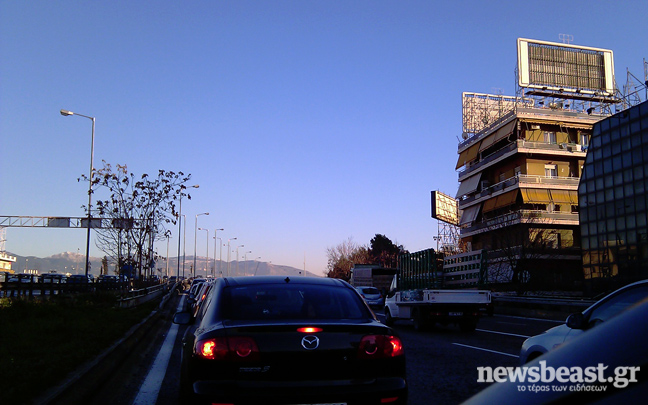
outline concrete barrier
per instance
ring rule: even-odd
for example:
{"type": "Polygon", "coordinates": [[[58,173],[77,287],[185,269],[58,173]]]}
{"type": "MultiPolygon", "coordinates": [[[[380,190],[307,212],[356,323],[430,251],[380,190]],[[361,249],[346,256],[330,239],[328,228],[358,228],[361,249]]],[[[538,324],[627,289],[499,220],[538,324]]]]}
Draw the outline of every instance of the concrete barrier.
{"type": "Polygon", "coordinates": [[[582,300],[551,298],[529,297],[499,296],[493,296],[492,300],[495,314],[501,314],[563,321],[571,314],[577,312],[581,312],[597,301],[590,300],[582,300]]]}

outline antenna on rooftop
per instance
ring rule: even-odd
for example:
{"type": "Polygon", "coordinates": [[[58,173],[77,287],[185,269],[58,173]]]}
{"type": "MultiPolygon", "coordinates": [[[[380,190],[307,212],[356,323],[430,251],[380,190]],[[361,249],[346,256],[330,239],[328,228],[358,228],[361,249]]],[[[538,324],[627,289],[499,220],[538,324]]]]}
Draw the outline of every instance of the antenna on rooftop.
{"type": "Polygon", "coordinates": [[[559,36],[560,40],[565,44],[570,44],[574,39],[573,35],[569,34],[564,34],[560,33],[559,36]]]}

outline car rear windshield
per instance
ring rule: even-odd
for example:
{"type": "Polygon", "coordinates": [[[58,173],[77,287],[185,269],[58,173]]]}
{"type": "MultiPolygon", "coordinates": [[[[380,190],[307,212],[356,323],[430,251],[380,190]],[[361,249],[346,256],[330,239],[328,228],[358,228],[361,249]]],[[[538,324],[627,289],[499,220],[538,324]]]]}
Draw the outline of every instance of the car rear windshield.
{"type": "Polygon", "coordinates": [[[370,316],[363,304],[351,289],[342,287],[296,284],[268,284],[264,285],[256,285],[238,286],[225,288],[222,298],[221,316],[225,319],[234,320],[252,320],[275,319],[281,320],[304,319],[366,319],[370,316]]]}
{"type": "Polygon", "coordinates": [[[361,288],[363,294],[380,294],[380,292],[377,288],[373,287],[367,287],[365,288],[361,288]]]}

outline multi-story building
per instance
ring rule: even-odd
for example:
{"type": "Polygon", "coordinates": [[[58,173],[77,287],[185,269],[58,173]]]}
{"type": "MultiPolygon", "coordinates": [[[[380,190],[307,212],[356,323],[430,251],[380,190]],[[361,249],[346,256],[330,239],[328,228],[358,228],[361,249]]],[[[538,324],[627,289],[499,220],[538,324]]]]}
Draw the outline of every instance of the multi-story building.
{"type": "Polygon", "coordinates": [[[581,227],[585,288],[592,294],[648,277],[648,227],[647,223],[648,187],[648,101],[644,102],[605,119],[595,124],[579,188],[580,222],[581,227]]]}
{"type": "Polygon", "coordinates": [[[582,278],[578,202],[578,186],[593,125],[602,117],[573,111],[561,106],[517,104],[511,111],[496,122],[459,144],[459,159],[457,165],[460,185],[457,196],[462,213],[460,223],[460,241],[471,251],[484,249],[488,251],[488,282],[533,281],[539,289],[548,282],[572,283],[582,278]]]}
{"type": "Polygon", "coordinates": [[[608,115],[604,107],[614,100],[611,51],[528,40],[518,40],[519,82],[527,91],[515,97],[469,93],[463,95],[463,136],[458,148],[457,170],[460,184],[456,197],[458,202],[460,255],[446,256],[444,271],[446,280],[465,286],[473,285],[477,282],[511,287],[518,290],[581,289],[583,277],[579,215],[578,187],[591,137],[593,125],[608,115]],[[471,266],[466,267],[464,255],[471,260],[471,266]]]}

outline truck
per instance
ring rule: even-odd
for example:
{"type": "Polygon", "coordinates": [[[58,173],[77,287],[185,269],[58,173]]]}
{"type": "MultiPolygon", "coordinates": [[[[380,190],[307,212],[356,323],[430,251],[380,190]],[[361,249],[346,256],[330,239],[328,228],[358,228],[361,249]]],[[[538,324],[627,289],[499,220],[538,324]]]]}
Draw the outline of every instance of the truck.
{"type": "Polygon", "coordinates": [[[373,264],[354,264],[351,270],[351,275],[350,284],[356,287],[376,287],[381,293],[385,293],[390,287],[394,275],[398,273],[398,269],[385,267],[373,264]]]}
{"type": "Polygon", "coordinates": [[[474,331],[481,315],[492,312],[490,291],[477,289],[457,289],[443,288],[442,256],[431,249],[418,252],[399,255],[399,273],[394,275],[384,304],[385,323],[390,326],[397,320],[410,320],[417,331],[423,330],[437,323],[443,325],[454,324],[459,326],[461,330],[467,332],[474,331]]]}

